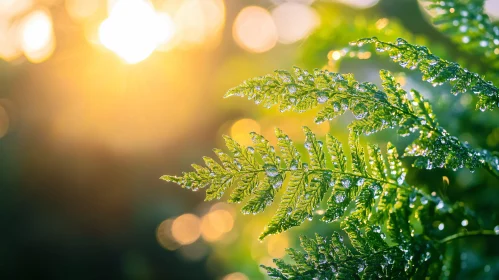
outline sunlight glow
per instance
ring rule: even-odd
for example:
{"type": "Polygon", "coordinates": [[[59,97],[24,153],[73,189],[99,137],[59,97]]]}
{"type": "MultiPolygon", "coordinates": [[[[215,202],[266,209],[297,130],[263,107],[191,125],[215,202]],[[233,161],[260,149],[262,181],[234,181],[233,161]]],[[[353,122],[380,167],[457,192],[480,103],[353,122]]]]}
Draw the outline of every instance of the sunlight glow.
{"type": "Polygon", "coordinates": [[[53,31],[52,18],[48,12],[42,10],[38,10],[31,13],[25,17],[21,26],[21,47],[28,60],[34,63],[38,63],[47,59],[52,53],[55,47],[55,41],[53,31]]]}
{"type": "Polygon", "coordinates": [[[261,53],[268,51],[276,45],[278,37],[276,26],[272,17],[266,9],[255,6],[249,6],[240,11],[235,20],[233,28],[233,37],[237,44],[242,48],[250,52],[261,53]]]}
{"type": "Polygon", "coordinates": [[[306,37],[319,23],[319,17],[314,9],[304,4],[289,2],[285,2],[272,10],[272,16],[278,31],[279,42],[286,44],[293,43],[306,37]]]}
{"type": "Polygon", "coordinates": [[[157,14],[151,3],[145,0],[117,0],[112,7],[109,17],[102,23],[99,29],[99,38],[102,44],[122,58],[129,64],[134,64],[144,60],[151,55],[156,48],[170,39],[174,31],[174,27],[171,20],[167,14],[157,14]]]}

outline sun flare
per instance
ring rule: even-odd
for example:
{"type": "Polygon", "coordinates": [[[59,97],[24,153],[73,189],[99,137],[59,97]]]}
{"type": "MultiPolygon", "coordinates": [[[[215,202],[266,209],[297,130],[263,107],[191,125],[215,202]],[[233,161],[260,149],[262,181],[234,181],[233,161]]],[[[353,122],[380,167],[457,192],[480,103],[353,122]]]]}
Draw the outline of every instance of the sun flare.
{"type": "Polygon", "coordinates": [[[129,64],[134,64],[144,60],[151,55],[160,44],[164,44],[170,40],[174,33],[174,27],[173,22],[169,16],[165,13],[157,13],[152,5],[148,1],[142,0],[118,0],[112,7],[108,18],[100,25],[99,32],[99,39],[104,46],[114,52],[129,64]]]}

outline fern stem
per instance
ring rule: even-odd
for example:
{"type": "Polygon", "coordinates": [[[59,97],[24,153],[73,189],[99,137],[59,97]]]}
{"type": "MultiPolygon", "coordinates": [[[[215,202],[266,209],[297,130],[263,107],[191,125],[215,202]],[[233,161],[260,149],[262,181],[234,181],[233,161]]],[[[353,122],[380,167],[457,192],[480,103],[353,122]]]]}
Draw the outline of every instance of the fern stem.
{"type": "Polygon", "coordinates": [[[495,236],[499,237],[499,234],[495,233],[497,232],[493,230],[477,230],[475,231],[463,232],[451,235],[439,241],[441,244],[450,242],[457,239],[473,236],[495,236]]]}
{"type": "MultiPolygon", "coordinates": [[[[411,186],[405,182],[401,185],[395,182],[391,181],[387,181],[375,178],[365,174],[359,174],[348,172],[336,171],[329,169],[312,169],[306,172],[310,174],[316,172],[330,172],[331,174],[351,176],[361,177],[372,181],[376,181],[383,184],[387,184],[392,185],[397,187],[401,187],[411,191],[415,191],[419,195],[428,199],[429,200],[433,201],[434,197],[418,189],[411,186]]],[[[247,174],[252,173],[263,173],[266,171],[263,169],[255,169],[257,170],[243,171],[239,172],[239,174],[243,173],[247,174]]],[[[285,173],[295,171],[290,169],[280,169],[280,173],[285,173]]]]}

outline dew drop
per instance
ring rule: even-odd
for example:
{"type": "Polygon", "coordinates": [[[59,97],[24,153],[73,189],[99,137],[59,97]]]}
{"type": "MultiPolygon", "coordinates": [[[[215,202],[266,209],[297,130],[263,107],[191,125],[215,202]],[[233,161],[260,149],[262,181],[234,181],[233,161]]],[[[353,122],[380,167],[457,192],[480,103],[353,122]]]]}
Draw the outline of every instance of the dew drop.
{"type": "Polygon", "coordinates": [[[430,252],[426,252],[425,257],[424,256],[425,261],[428,261],[431,257],[431,253],[430,252]]]}
{"type": "Polygon", "coordinates": [[[341,203],[345,200],[345,196],[342,194],[337,194],[335,197],[336,204],[337,203],[341,203]]]}
{"type": "Polygon", "coordinates": [[[411,268],[409,267],[411,267],[409,263],[406,263],[404,269],[406,272],[411,268]]]}
{"type": "MultiPolygon", "coordinates": [[[[339,103],[338,102],[334,102],[333,104],[333,108],[334,112],[339,112],[341,108],[339,103]]],[[[498,106],[499,108],[499,104],[498,102],[498,106]]]]}
{"type": "Polygon", "coordinates": [[[402,185],[403,184],[405,180],[406,174],[405,172],[402,172],[399,178],[397,178],[397,181],[398,185],[402,185]]]}
{"type": "Polygon", "coordinates": [[[305,148],[308,150],[312,149],[313,144],[311,144],[313,143],[308,141],[304,143],[305,148]]]}
{"type": "Polygon", "coordinates": [[[317,91],[317,102],[321,104],[322,104],[328,101],[329,97],[327,93],[323,91],[319,91],[318,93],[317,91]]]}
{"type": "Polygon", "coordinates": [[[428,203],[428,199],[424,196],[422,196],[421,199],[421,203],[422,205],[426,205],[428,203]]]}
{"type": "Polygon", "coordinates": [[[469,220],[465,219],[461,221],[461,225],[464,227],[466,227],[468,225],[468,221],[469,220]]]}
{"type": "Polygon", "coordinates": [[[362,103],[358,103],[360,104],[355,105],[352,111],[356,119],[360,120],[361,119],[365,118],[368,114],[368,108],[362,103]]]}
{"type": "Polygon", "coordinates": [[[323,142],[321,141],[317,141],[317,144],[319,148],[322,148],[323,146],[323,142]]]}
{"type": "Polygon", "coordinates": [[[275,177],[280,174],[279,173],[278,168],[277,170],[276,166],[268,164],[265,164],[264,167],[265,173],[266,171],[267,176],[271,177],[275,177]]]}
{"type": "Polygon", "coordinates": [[[282,186],[283,182],[282,180],[277,180],[277,181],[273,183],[273,188],[276,189],[280,188],[282,186]]]}
{"type": "Polygon", "coordinates": [[[297,89],[295,85],[293,84],[291,84],[287,86],[288,92],[292,94],[296,93],[297,89]]]}
{"type": "Polygon", "coordinates": [[[291,75],[287,72],[282,71],[284,72],[279,72],[279,76],[281,80],[285,83],[289,83],[293,80],[292,79],[291,75]]]}
{"type": "Polygon", "coordinates": [[[494,231],[496,235],[499,235],[499,225],[497,225],[494,227],[494,231]]]}
{"type": "Polygon", "coordinates": [[[343,178],[341,181],[342,186],[347,189],[349,188],[351,183],[349,178],[343,178]]]}
{"type": "Polygon", "coordinates": [[[444,202],[441,200],[440,200],[437,205],[436,208],[438,209],[442,209],[444,206],[444,202]]]}
{"type": "Polygon", "coordinates": [[[359,178],[356,184],[360,187],[364,185],[365,179],[363,178],[359,178]]]}
{"type": "Polygon", "coordinates": [[[359,273],[363,271],[365,268],[365,266],[362,262],[360,265],[359,263],[358,271],[359,273]]]}
{"type": "Polygon", "coordinates": [[[340,100],[342,109],[347,110],[349,107],[349,103],[347,99],[345,98],[344,98],[340,100]]]}

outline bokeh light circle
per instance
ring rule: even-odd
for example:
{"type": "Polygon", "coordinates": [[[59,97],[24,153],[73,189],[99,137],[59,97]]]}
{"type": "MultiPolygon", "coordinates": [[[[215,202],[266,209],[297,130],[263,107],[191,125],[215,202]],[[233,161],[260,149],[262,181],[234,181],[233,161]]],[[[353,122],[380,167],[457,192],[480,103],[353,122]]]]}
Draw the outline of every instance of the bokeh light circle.
{"type": "Polygon", "coordinates": [[[233,35],[234,39],[239,46],[248,51],[256,53],[262,53],[270,50],[276,45],[278,37],[276,26],[272,17],[266,9],[256,6],[249,6],[240,11],[235,20],[233,27],[233,35]]]}
{"type": "Polygon", "coordinates": [[[200,229],[200,225],[201,221],[196,215],[192,214],[185,214],[176,218],[173,222],[171,228],[171,232],[173,237],[179,244],[184,245],[192,244],[199,238],[201,234],[200,229]]]}
{"type": "Polygon", "coordinates": [[[278,33],[279,42],[287,44],[293,43],[306,37],[319,23],[319,17],[313,8],[307,5],[291,2],[287,2],[278,6],[272,10],[272,14],[278,33]]]}

